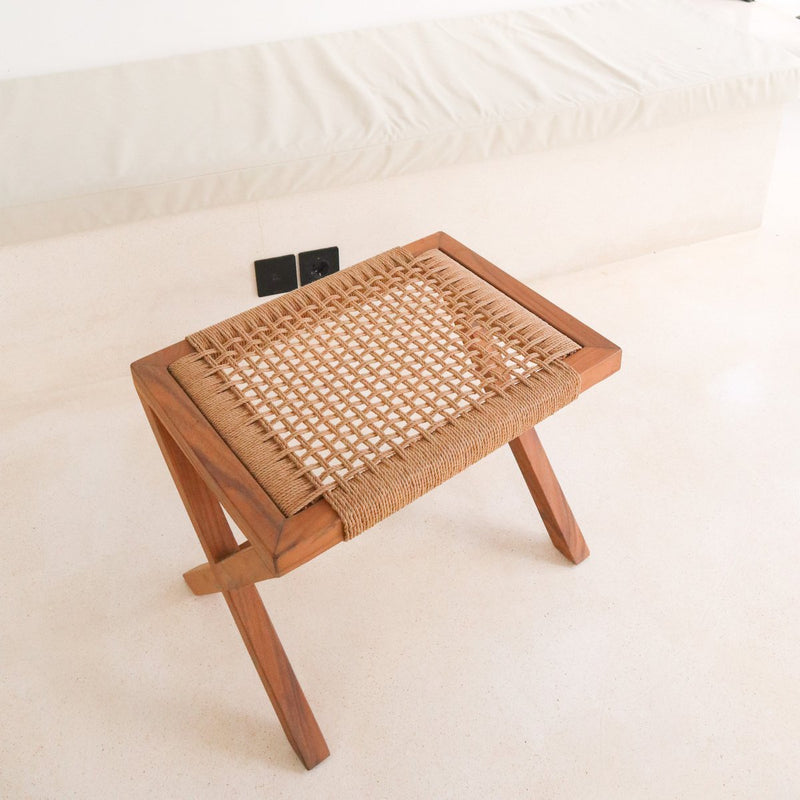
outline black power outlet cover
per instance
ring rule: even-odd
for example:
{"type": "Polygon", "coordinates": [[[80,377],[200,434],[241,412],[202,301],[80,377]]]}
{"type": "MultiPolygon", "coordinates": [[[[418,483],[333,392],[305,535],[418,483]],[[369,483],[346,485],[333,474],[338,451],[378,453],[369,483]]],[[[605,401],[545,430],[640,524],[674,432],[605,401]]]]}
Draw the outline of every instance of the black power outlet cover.
{"type": "Polygon", "coordinates": [[[286,292],[298,288],[295,256],[292,254],[259,260],[254,261],[258,296],[261,297],[286,292]]]}
{"type": "Polygon", "coordinates": [[[335,272],[339,271],[339,254],[338,247],[329,247],[300,253],[298,257],[299,262],[300,284],[305,285],[335,272]]]}

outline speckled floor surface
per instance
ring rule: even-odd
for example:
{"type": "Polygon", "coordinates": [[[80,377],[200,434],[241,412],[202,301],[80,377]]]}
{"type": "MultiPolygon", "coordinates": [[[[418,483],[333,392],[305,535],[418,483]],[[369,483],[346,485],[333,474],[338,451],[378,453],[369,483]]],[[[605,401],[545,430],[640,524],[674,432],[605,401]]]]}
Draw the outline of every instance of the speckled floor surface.
{"type": "Polygon", "coordinates": [[[800,427],[800,224],[798,220],[800,109],[795,105],[787,119],[764,225],[760,230],[538,281],[535,288],[622,345],[624,370],[540,426],[542,438],[593,552],[587,562],[572,568],[551,547],[509,450],[502,449],[371,531],[260,590],[333,753],[327,761],[306,774],[286,742],[226,609],[219,597],[192,598],[179,576],[202,555],[126,376],[33,399],[4,411],[0,439],[4,567],[0,593],[0,796],[7,798],[583,798],[795,798],[800,784],[800,427]]]}

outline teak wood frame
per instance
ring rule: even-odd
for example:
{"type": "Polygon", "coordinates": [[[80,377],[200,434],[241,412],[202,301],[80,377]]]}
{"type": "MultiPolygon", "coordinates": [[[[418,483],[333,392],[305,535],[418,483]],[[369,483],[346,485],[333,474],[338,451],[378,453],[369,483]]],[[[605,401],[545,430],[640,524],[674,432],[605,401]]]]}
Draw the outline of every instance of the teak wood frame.
{"type": "MultiPolygon", "coordinates": [[[[291,517],[284,516],[168,371],[168,365],[192,350],[185,340],[137,361],[131,367],[134,383],[156,438],[208,560],[183,575],[194,594],[222,592],[290,744],[308,770],[326,758],[330,753],[254,584],[262,579],[280,577],[344,540],[341,521],[324,498],[291,517]],[[221,509],[226,510],[248,541],[239,546],[221,509]]],[[[581,345],[581,349],[565,360],[581,375],[581,392],[620,369],[621,349],[445,233],[438,232],[405,246],[415,255],[437,248],[581,345]]],[[[533,428],[509,443],[555,548],[576,564],[590,553],[533,428]]]]}

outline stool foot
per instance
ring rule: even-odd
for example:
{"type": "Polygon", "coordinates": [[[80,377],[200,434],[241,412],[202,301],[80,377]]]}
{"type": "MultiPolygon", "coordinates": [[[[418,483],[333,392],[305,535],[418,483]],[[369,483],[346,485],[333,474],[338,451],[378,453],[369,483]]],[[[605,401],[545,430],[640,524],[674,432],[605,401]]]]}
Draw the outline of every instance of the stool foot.
{"type": "MultiPolygon", "coordinates": [[[[256,588],[252,583],[241,588],[223,589],[222,592],[289,743],[308,770],[329,756],[329,750],[256,588]]],[[[154,433],[199,539],[209,561],[216,562],[241,551],[216,499],[177,444],[148,405],[142,402],[154,433]]]]}
{"type": "Polygon", "coordinates": [[[542,518],[544,524],[554,546],[567,558],[577,565],[589,555],[589,549],[569,506],[535,430],[532,428],[509,443],[512,451],[542,518]]]}
{"type": "Polygon", "coordinates": [[[329,750],[265,608],[256,587],[253,585],[223,593],[246,646],[274,708],[288,741],[306,768],[311,769],[329,756],[329,750]]]}

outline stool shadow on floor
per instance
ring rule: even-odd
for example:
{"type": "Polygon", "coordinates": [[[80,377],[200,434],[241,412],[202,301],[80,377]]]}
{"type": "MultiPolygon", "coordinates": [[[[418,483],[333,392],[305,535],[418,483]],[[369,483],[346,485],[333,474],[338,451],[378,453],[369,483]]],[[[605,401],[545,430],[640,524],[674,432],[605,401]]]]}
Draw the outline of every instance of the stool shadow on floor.
{"type": "Polygon", "coordinates": [[[120,694],[120,684],[110,676],[105,677],[95,685],[93,695],[104,711],[114,710],[107,718],[112,730],[123,726],[128,730],[135,721],[130,718],[135,711],[136,718],[147,720],[154,746],[161,740],[172,743],[179,742],[193,753],[205,752],[207,757],[228,759],[231,767],[242,762],[264,764],[264,752],[271,752],[270,769],[301,774],[307,772],[289,747],[278,720],[271,721],[266,715],[263,701],[256,704],[251,711],[243,711],[234,704],[226,704],[224,696],[213,697],[214,687],[209,686],[207,695],[199,698],[186,695],[184,700],[168,687],[136,686],[134,691],[120,694]]]}
{"type": "MultiPolygon", "coordinates": [[[[120,750],[133,737],[154,750],[177,743],[188,752],[235,764],[255,762],[263,765],[265,752],[271,753],[270,768],[300,774],[306,771],[289,747],[278,720],[268,717],[269,704],[259,691],[250,708],[235,700],[239,692],[219,692],[219,675],[212,680],[205,637],[227,638],[231,632],[197,615],[197,601],[180,578],[180,572],[163,564],[154,572],[137,574],[121,563],[128,556],[120,551],[120,564],[104,559],[103,568],[88,586],[83,572],[66,577],[50,594],[47,613],[38,615],[40,634],[56,657],[38,665],[36,679],[50,685],[49,694],[60,698],[59,712],[50,725],[69,718],[77,736],[83,726],[100,732],[108,750],[120,750]],[[97,602],[97,596],[117,596],[111,607],[97,602]],[[125,584],[120,592],[119,578],[125,575],[125,584]],[[160,629],[160,636],[151,638],[154,629],[160,629]],[[205,673],[193,678],[193,671],[205,673]]],[[[230,670],[237,674],[245,655],[231,650],[230,670]]],[[[258,679],[250,673],[253,688],[258,689],[258,679]]]]}
{"type": "Polygon", "coordinates": [[[568,569],[575,566],[561,555],[552,545],[543,526],[539,526],[531,529],[497,527],[491,540],[491,547],[500,552],[514,555],[524,559],[568,569]]]}
{"type": "MultiPolygon", "coordinates": [[[[555,549],[541,520],[537,518],[535,510],[528,513],[528,519],[517,524],[507,522],[494,516],[477,514],[471,515],[469,521],[459,524],[457,536],[459,540],[469,542],[476,550],[476,554],[480,555],[479,551],[488,549],[510,555],[527,563],[533,562],[567,568],[576,566],[555,549]]],[[[425,514],[425,527],[435,530],[452,527],[452,518],[443,514],[425,514]]]]}

